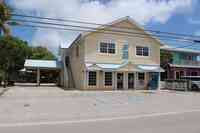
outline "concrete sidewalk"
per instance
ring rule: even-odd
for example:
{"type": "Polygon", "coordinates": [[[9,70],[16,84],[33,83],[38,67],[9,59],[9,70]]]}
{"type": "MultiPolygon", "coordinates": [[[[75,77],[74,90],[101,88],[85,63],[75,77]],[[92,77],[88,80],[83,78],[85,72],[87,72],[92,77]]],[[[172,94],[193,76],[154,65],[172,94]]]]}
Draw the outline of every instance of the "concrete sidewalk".
{"type": "Polygon", "coordinates": [[[0,97],[4,95],[6,92],[7,91],[11,88],[7,87],[7,88],[0,87],[0,97]]]}

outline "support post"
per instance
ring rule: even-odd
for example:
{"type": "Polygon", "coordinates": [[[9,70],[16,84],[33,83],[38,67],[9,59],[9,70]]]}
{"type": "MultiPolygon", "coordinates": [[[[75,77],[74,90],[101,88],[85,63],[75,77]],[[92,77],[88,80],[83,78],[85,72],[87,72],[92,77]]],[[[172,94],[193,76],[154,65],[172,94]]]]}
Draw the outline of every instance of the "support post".
{"type": "Polygon", "coordinates": [[[158,89],[156,90],[161,90],[161,73],[159,71],[158,78],[158,89]]]}
{"type": "Polygon", "coordinates": [[[40,86],[40,70],[41,69],[37,68],[37,86],[40,86]]]}
{"type": "Polygon", "coordinates": [[[114,70],[113,75],[113,90],[116,90],[116,72],[114,70]]]}

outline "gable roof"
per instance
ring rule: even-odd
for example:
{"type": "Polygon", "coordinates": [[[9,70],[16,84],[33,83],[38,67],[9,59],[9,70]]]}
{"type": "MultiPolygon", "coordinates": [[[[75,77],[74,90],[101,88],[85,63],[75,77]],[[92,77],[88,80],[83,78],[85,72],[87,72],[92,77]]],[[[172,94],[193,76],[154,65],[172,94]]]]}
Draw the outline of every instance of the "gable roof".
{"type": "Polygon", "coordinates": [[[177,48],[166,45],[165,45],[160,48],[163,50],[175,52],[182,52],[189,53],[200,54],[200,51],[198,50],[191,49],[185,48],[177,48]]]}
{"type": "MultiPolygon", "coordinates": [[[[83,37],[85,37],[92,33],[97,32],[97,31],[105,28],[109,28],[108,27],[124,21],[128,21],[132,24],[136,26],[138,28],[142,30],[145,34],[149,35],[149,37],[153,39],[157,42],[162,46],[166,45],[158,39],[160,38],[155,37],[152,33],[151,33],[145,30],[144,27],[143,27],[131,18],[132,17],[127,16],[122,18],[121,18],[114,21],[110,23],[97,27],[96,30],[88,32],[83,32],[77,35],[73,41],[72,40],[71,46],[70,44],[68,48],[71,48],[77,40],[78,40],[83,37]]],[[[125,31],[125,27],[122,31],[125,31]]],[[[117,28],[116,26],[115,28],[117,28]]],[[[119,26],[118,28],[120,28],[119,26]]],[[[129,31],[130,33],[130,30],[129,31]]]]}
{"type": "MultiPolygon", "coordinates": [[[[109,28],[109,26],[111,26],[124,21],[127,21],[134,25],[138,28],[142,30],[145,34],[149,35],[149,37],[153,39],[159,43],[159,44],[164,45],[164,43],[162,42],[156,37],[151,33],[145,30],[144,27],[143,27],[131,18],[132,17],[127,16],[122,18],[121,18],[114,21],[110,23],[100,26],[96,28],[96,31],[88,32],[84,32],[82,33],[83,37],[84,37],[92,33],[102,29],[109,28]]],[[[124,28],[123,30],[119,29],[123,32],[123,31],[126,32],[130,32],[130,29],[128,29],[124,28]]],[[[119,27],[112,27],[115,28],[121,28],[119,27]]]]}

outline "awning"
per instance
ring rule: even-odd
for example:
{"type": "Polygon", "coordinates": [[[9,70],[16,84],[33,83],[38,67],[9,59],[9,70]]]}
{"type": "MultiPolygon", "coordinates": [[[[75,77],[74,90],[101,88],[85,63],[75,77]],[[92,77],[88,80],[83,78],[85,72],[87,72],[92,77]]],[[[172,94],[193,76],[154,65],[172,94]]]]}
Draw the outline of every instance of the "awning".
{"type": "Polygon", "coordinates": [[[94,64],[86,63],[86,66],[87,70],[95,71],[95,70],[99,71],[97,70],[108,71],[114,71],[118,69],[121,65],[119,64],[94,64]]]}
{"type": "Polygon", "coordinates": [[[158,65],[139,65],[133,64],[130,62],[126,62],[128,63],[118,64],[96,64],[86,63],[86,66],[87,70],[94,71],[126,71],[141,72],[164,72],[164,70],[158,65]]]}
{"type": "Polygon", "coordinates": [[[98,66],[99,65],[93,64],[88,64],[90,63],[86,64],[86,65],[87,70],[94,71],[98,71],[103,69],[98,66]]]}
{"type": "Polygon", "coordinates": [[[24,66],[25,68],[30,69],[35,69],[39,68],[42,69],[55,69],[57,70],[61,69],[61,62],[60,62],[56,60],[38,60],[26,59],[24,66]]]}
{"type": "Polygon", "coordinates": [[[148,72],[165,72],[164,69],[163,69],[158,65],[138,65],[138,67],[141,71],[148,72]]]}

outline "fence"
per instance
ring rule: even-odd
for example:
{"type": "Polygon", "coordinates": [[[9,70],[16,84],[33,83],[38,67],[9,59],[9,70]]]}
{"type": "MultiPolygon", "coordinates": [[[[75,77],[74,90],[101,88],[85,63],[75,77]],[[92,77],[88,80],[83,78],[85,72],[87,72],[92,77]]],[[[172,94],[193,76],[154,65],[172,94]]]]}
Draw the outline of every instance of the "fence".
{"type": "Polygon", "coordinates": [[[187,80],[166,80],[165,83],[165,89],[174,90],[186,91],[190,89],[188,88],[192,88],[190,86],[190,82],[187,80]]]}

